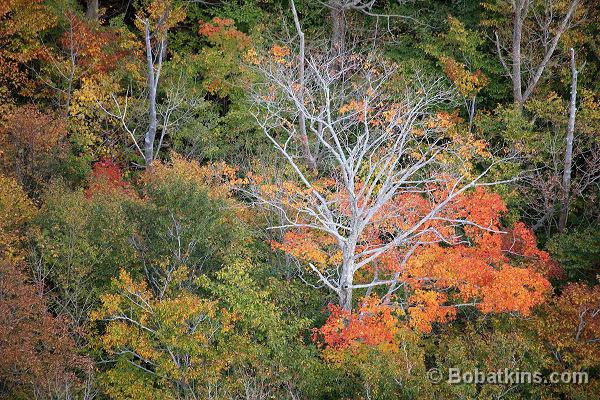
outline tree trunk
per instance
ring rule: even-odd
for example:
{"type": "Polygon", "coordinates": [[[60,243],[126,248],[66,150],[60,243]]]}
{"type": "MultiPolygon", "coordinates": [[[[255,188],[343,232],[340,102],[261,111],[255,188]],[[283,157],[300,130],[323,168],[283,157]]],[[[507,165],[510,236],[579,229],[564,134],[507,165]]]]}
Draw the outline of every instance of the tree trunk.
{"type": "Polygon", "coordinates": [[[519,0],[515,2],[515,8],[513,18],[513,29],[512,38],[511,57],[512,65],[511,78],[513,86],[513,100],[521,109],[523,104],[522,88],[521,57],[521,52],[522,32],[524,16],[523,13],[527,11],[523,9],[527,0],[519,0]]]}
{"type": "Polygon", "coordinates": [[[513,26],[511,50],[511,59],[512,63],[510,73],[513,86],[513,95],[514,101],[521,110],[525,101],[532,95],[544,71],[548,65],[562,35],[568,28],[578,6],[579,0],[571,0],[568,8],[558,27],[554,30],[546,32],[552,39],[545,50],[543,59],[536,66],[532,68],[532,73],[523,87],[522,63],[523,64],[521,49],[522,42],[523,27],[531,4],[531,0],[514,0],[513,26]]]}
{"type": "Polygon", "coordinates": [[[476,96],[473,96],[470,102],[469,107],[469,121],[468,132],[470,135],[473,131],[473,127],[475,114],[476,106],[476,96]]]}
{"type": "Polygon", "coordinates": [[[342,270],[340,278],[339,289],[339,304],[344,310],[348,311],[352,311],[352,288],[353,282],[354,254],[353,252],[349,252],[343,256],[342,266],[342,270]]]}
{"type": "Polygon", "coordinates": [[[149,22],[145,19],[144,23],[145,27],[145,37],[148,77],[148,86],[149,90],[148,95],[149,108],[148,110],[149,122],[148,129],[144,138],[144,158],[146,167],[150,166],[154,158],[154,147],[153,149],[157,128],[157,124],[156,97],[161,64],[163,59],[164,47],[162,43],[157,53],[158,62],[158,67],[156,71],[154,66],[152,46],[151,46],[149,22]]]}
{"type": "Polygon", "coordinates": [[[561,209],[559,221],[559,233],[562,233],[565,229],[568,216],[569,200],[571,181],[573,150],[573,145],[575,125],[576,106],[577,86],[577,82],[578,72],[576,68],[574,52],[573,48],[570,49],[571,61],[571,68],[572,78],[568,126],[566,138],[566,145],[563,176],[562,183],[561,209]]]}
{"type": "Polygon", "coordinates": [[[97,0],[87,0],[86,17],[91,20],[96,20],[98,19],[98,15],[99,1],[97,0]]]}
{"type": "Polygon", "coordinates": [[[339,58],[344,54],[346,45],[346,32],[345,11],[343,7],[332,2],[330,2],[330,14],[332,26],[331,39],[331,52],[333,57],[338,57],[334,65],[339,66],[339,58]]]}
{"type": "MultiPolygon", "coordinates": [[[[304,104],[305,82],[305,39],[296,10],[294,1],[292,0],[291,4],[294,20],[300,43],[299,44],[298,75],[299,85],[298,98],[300,103],[304,104]]],[[[300,112],[299,121],[299,135],[304,157],[308,168],[312,170],[316,170],[316,161],[310,149],[306,125],[306,119],[304,114],[300,112]]]]}
{"type": "Polygon", "coordinates": [[[530,77],[522,97],[522,102],[524,102],[531,96],[537,85],[555,50],[562,35],[568,28],[571,20],[577,8],[579,0],[571,0],[568,10],[555,32],[551,42],[545,53],[544,57],[531,77],[530,77]]]}

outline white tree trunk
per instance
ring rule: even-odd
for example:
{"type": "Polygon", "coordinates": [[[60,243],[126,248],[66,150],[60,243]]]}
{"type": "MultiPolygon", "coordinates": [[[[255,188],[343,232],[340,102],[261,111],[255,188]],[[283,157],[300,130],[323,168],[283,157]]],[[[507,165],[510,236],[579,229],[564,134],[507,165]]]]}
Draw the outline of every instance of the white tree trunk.
{"type": "Polygon", "coordinates": [[[562,182],[562,188],[561,209],[559,221],[559,232],[563,232],[566,226],[568,215],[571,181],[574,135],[576,110],[577,84],[578,72],[576,68],[574,49],[570,48],[571,64],[571,72],[572,76],[568,126],[567,130],[563,177],[562,182]]]}
{"type": "Polygon", "coordinates": [[[353,285],[354,253],[345,255],[342,264],[342,272],[340,277],[339,288],[339,306],[348,311],[352,311],[352,300],[353,285]]]}
{"type": "Polygon", "coordinates": [[[156,100],[158,85],[162,63],[165,51],[165,40],[163,37],[160,41],[159,47],[156,53],[156,67],[155,65],[151,40],[150,25],[147,19],[143,21],[145,29],[145,38],[147,65],[148,83],[148,127],[144,139],[144,160],[146,166],[150,166],[154,159],[154,145],[158,123],[156,104],[156,100]]]}

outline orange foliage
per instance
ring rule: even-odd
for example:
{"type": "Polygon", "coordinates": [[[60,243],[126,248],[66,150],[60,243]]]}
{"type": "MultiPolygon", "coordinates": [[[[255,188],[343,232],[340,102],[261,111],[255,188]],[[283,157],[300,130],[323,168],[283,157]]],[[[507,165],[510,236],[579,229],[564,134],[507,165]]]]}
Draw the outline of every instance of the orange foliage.
{"type": "MultiPolygon", "coordinates": [[[[43,0],[1,0],[0,5],[0,89],[5,85],[11,89],[23,90],[30,89],[35,84],[35,80],[31,79],[23,65],[34,60],[45,59],[47,56],[46,51],[39,38],[41,32],[54,26],[56,21],[52,14],[46,7],[43,0]]],[[[6,95],[0,90],[0,97],[6,95]]]]}
{"type": "MultiPolygon", "coordinates": [[[[143,19],[147,18],[152,25],[154,25],[154,35],[158,38],[164,35],[166,35],[169,30],[184,20],[186,15],[184,7],[175,5],[173,0],[153,0],[148,5],[144,12],[140,13],[137,17],[143,19]]],[[[136,24],[140,28],[142,28],[142,23],[138,20],[136,24]]]]}
{"type": "Polygon", "coordinates": [[[236,29],[234,20],[229,18],[223,19],[215,16],[212,21],[208,22],[204,21],[199,21],[200,27],[198,32],[199,34],[208,38],[214,43],[223,41],[228,39],[238,47],[238,50],[244,50],[250,45],[251,41],[249,36],[242,32],[236,29]]]}
{"type": "Polygon", "coordinates": [[[291,51],[289,47],[285,46],[273,45],[270,51],[271,54],[275,62],[282,64],[286,63],[286,57],[290,55],[291,51]]]}
{"type": "Polygon", "coordinates": [[[474,73],[470,73],[464,66],[452,58],[446,57],[441,57],[440,60],[443,66],[444,72],[448,77],[457,87],[461,94],[465,96],[475,96],[488,82],[488,78],[479,69],[474,73]]]}
{"type": "Polygon", "coordinates": [[[121,42],[119,34],[115,29],[101,29],[90,25],[89,21],[81,18],[72,12],[67,12],[66,17],[69,22],[70,26],[69,30],[63,34],[59,40],[60,45],[68,52],[74,56],[76,64],[82,68],[82,77],[92,77],[98,74],[107,73],[114,70],[122,60],[131,54],[131,50],[124,47],[121,42]]]}
{"type": "Polygon", "coordinates": [[[224,97],[230,94],[238,84],[246,85],[242,60],[246,59],[253,63],[258,63],[258,54],[251,48],[251,37],[235,28],[233,19],[223,19],[216,17],[211,22],[199,21],[200,27],[198,33],[207,38],[212,46],[203,48],[201,56],[205,69],[204,85],[209,92],[224,97]],[[241,82],[236,81],[241,78],[241,82]]]}
{"type": "Polygon", "coordinates": [[[548,253],[537,248],[536,239],[532,230],[526,227],[524,223],[518,222],[513,225],[506,235],[502,236],[502,251],[522,257],[525,262],[531,262],[531,260],[535,260],[532,266],[539,272],[551,278],[559,278],[564,275],[558,263],[551,259],[548,253]]]}
{"type": "Polygon", "coordinates": [[[439,112],[434,115],[427,121],[426,126],[429,128],[446,129],[450,128],[463,121],[458,114],[458,110],[456,110],[452,113],[444,112],[439,112]]]}
{"type": "Polygon", "coordinates": [[[283,242],[273,241],[271,244],[274,249],[281,250],[291,255],[300,260],[316,264],[317,267],[322,267],[335,263],[339,263],[341,259],[341,252],[332,248],[335,243],[335,238],[319,231],[305,229],[295,231],[288,231],[284,234],[284,238],[283,242]]]}
{"type": "Polygon", "coordinates": [[[76,345],[67,328],[69,324],[64,318],[52,316],[42,295],[44,289],[38,285],[28,284],[25,275],[20,268],[7,262],[1,261],[0,266],[0,312],[4,320],[0,327],[0,379],[3,383],[3,391],[19,393],[25,398],[35,398],[33,392],[51,394],[53,390],[63,390],[80,382],[75,372],[92,368],[92,361],[77,354],[76,345]]]}
{"type": "MultiPolygon", "coordinates": [[[[354,276],[355,284],[370,283],[377,272],[379,280],[397,278],[397,283],[404,286],[405,298],[399,302],[405,303],[409,325],[421,332],[430,332],[434,323],[443,323],[455,318],[458,308],[466,306],[477,307],[482,313],[515,312],[528,315],[534,307],[544,301],[551,288],[546,276],[557,271],[557,266],[546,252],[537,249],[533,232],[520,223],[505,232],[499,219],[508,210],[499,195],[479,189],[458,196],[433,218],[420,226],[415,233],[421,243],[411,254],[408,247],[392,247],[354,276]]],[[[452,181],[433,185],[428,197],[414,193],[402,193],[385,205],[372,219],[377,222],[365,229],[356,250],[356,254],[370,248],[384,246],[396,232],[402,232],[411,228],[437,204],[447,198],[452,181]]],[[[273,248],[282,250],[302,261],[314,264],[323,271],[341,264],[341,254],[334,237],[315,230],[302,228],[285,232],[282,243],[272,243],[273,248]]],[[[326,197],[336,198],[340,213],[350,213],[342,191],[335,191],[334,183],[330,182],[318,190],[323,194],[327,188],[334,191],[326,197]]],[[[340,316],[341,311],[334,308],[335,315],[330,323],[340,316]]],[[[354,332],[352,328],[345,328],[342,332],[354,332]]]]}
{"type": "Polygon", "coordinates": [[[344,114],[351,113],[355,114],[355,119],[363,123],[367,121],[368,114],[373,110],[364,104],[366,102],[353,100],[348,103],[341,106],[338,111],[340,115],[344,114]]]}
{"type": "Polygon", "coordinates": [[[433,291],[416,289],[412,295],[408,299],[410,305],[408,309],[410,317],[410,325],[420,332],[431,332],[431,323],[436,322],[442,323],[453,319],[456,315],[456,307],[443,305],[447,299],[446,294],[433,291]]]}
{"type": "Polygon", "coordinates": [[[360,345],[375,346],[394,343],[397,332],[402,328],[393,308],[383,304],[375,297],[368,297],[363,300],[356,312],[349,312],[335,305],[329,305],[330,316],[322,327],[313,329],[313,340],[321,338],[326,346],[336,349],[344,349],[348,347],[360,345]]]}
{"type": "Polygon", "coordinates": [[[196,161],[185,159],[176,153],[171,153],[171,162],[167,164],[157,161],[153,163],[153,167],[145,172],[143,179],[147,182],[158,180],[174,178],[189,181],[204,186],[208,189],[209,196],[214,199],[231,199],[234,187],[247,183],[245,179],[237,178],[238,171],[236,167],[232,167],[224,162],[219,162],[202,165],[196,161]]]}
{"type": "Polygon", "coordinates": [[[600,339],[600,284],[591,287],[580,283],[572,283],[565,287],[560,295],[552,299],[543,309],[542,317],[536,320],[538,334],[553,351],[562,363],[573,369],[584,369],[592,367],[600,362],[600,347],[597,343],[600,339]]]}
{"type": "Polygon", "coordinates": [[[203,36],[211,37],[220,32],[224,30],[228,30],[227,28],[234,26],[234,20],[229,18],[223,19],[215,16],[211,22],[199,21],[200,28],[198,33],[203,36]]]}

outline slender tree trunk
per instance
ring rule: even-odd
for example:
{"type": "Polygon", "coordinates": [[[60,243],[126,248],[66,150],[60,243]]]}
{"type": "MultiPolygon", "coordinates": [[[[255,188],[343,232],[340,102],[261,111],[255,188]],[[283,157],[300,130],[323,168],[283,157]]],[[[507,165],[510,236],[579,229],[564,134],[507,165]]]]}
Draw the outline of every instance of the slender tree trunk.
{"type": "Polygon", "coordinates": [[[521,53],[523,28],[532,0],[514,0],[513,26],[511,50],[511,60],[512,64],[510,73],[513,86],[513,95],[514,101],[521,110],[524,103],[533,93],[552,57],[557,47],[562,34],[567,30],[578,6],[580,0],[571,0],[566,13],[560,22],[559,26],[551,32],[547,32],[548,35],[553,35],[548,47],[545,50],[542,60],[532,69],[532,73],[525,83],[525,87],[523,89],[523,81],[522,66],[523,62],[521,53]]]}
{"type": "Polygon", "coordinates": [[[571,181],[573,150],[573,145],[575,125],[577,88],[577,82],[578,72],[576,68],[575,57],[573,48],[570,49],[571,63],[571,71],[572,75],[569,117],[566,139],[566,145],[563,176],[562,183],[561,209],[559,221],[559,232],[562,233],[565,229],[568,216],[569,200],[571,181]]]}
{"type": "Polygon", "coordinates": [[[346,29],[345,12],[344,8],[333,1],[330,2],[330,16],[332,25],[331,40],[331,52],[333,57],[338,57],[334,65],[339,66],[341,61],[339,58],[344,54],[346,45],[346,29]]]}
{"type": "Polygon", "coordinates": [[[513,87],[513,97],[514,101],[519,107],[521,110],[523,103],[522,89],[521,56],[522,28],[523,28],[524,12],[525,14],[528,0],[515,0],[515,8],[513,16],[513,26],[512,39],[511,56],[512,66],[511,75],[513,87]]]}
{"type": "Polygon", "coordinates": [[[150,166],[154,158],[154,147],[153,149],[157,128],[156,95],[161,64],[163,56],[163,46],[161,45],[157,55],[159,66],[157,70],[155,71],[153,59],[153,55],[150,38],[150,30],[148,20],[144,20],[145,30],[145,37],[148,77],[148,81],[149,91],[148,95],[149,107],[148,111],[149,121],[148,129],[144,138],[144,157],[146,166],[150,166]]]}
{"type": "Polygon", "coordinates": [[[76,61],[76,53],[74,47],[73,23],[74,22],[70,21],[69,30],[69,46],[70,52],[69,56],[70,66],[67,89],[67,96],[65,108],[65,118],[69,118],[70,109],[70,105],[72,96],[74,79],[75,79],[76,61]]]}
{"type": "MultiPolygon", "coordinates": [[[[300,102],[304,104],[305,82],[305,39],[296,10],[294,1],[292,0],[291,4],[294,20],[300,43],[299,48],[298,73],[299,87],[298,97],[300,102]]],[[[307,167],[312,170],[316,170],[316,161],[311,151],[307,132],[305,115],[300,112],[299,123],[299,137],[307,167]]]]}
{"type": "Polygon", "coordinates": [[[97,0],[87,0],[86,17],[91,20],[97,20],[98,16],[99,1],[97,0]]]}
{"type": "Polygon", "coordinates": [[[469,107],[469,125],[468,130],[469,134],[471,134],[473,130],[474,119],[475,115],[476,105],[476,96],[473,96],[470,102],[469,107]]]}
{"type": "Polygon", "coordinates": [[[554,52],[563,33],[569,28],[569,24],[578,6],[579,0],[571,0],[569,7],[566,13],[555,32],[551,42],[537,68],[529,80],[522,97],[523,102],[527,100],[531,96],[537,85],[554,52]]]}

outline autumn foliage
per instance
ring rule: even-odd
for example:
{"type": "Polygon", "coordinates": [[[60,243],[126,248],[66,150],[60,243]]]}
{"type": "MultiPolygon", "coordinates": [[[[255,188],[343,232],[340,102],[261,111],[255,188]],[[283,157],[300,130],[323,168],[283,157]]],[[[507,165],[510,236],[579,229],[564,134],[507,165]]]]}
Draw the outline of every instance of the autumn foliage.
{"type": "Polygon", "coordinates": [[[597,400],[600,387],[600,0],[324,1],[220,0],[0,0],[0,400],[307,400],[524,399],[597,400]],[[479,382],[481,375],[497,372],[585,377],[585,383],[479,382]],[[460,369],[464,382],[449,384],[450,368],[460,369]]]}
{"type": "Polygon", "coordinates": [[[95,26],[73,12],[67,12],[65,17],[69,25],[68,31],[64,32],[59,41],[63,51],[70,56],[78,69],[77,78],[92,78],[100,74],[106,74],[114,71],[121,63],[132,62],[128,59],[134,54],[131,44],[127,43],[126,38],[119,34],[119,30],[95,26]]]}
{"type": "Polygon", "coordinates": [[[572,368],[586,368],[600,361],[600,349],[597,344],[600,337],[600,285],[590,286],[580,283],[573,283],[566,286],[560,294],[552,299],[543,309],[542,317],[536,321],[538,331],[558,357],[558,362],[562,362],[572,368]]]}
{"type": "MultiPolygon", "coordinates": [[[[370,283],[375,273],[382,281],[387,276],[394,288],[402,288],[402,297],[391,290],[383,296],[385,307],[400,308],[407,317],[409,325],[422,332],[430,332],[433,323],[453,320],[461,307],[472,306],[484,313],[517,312],[528,316],[534,307],[544,302],[551,288],[548,277],[558,269],[547,253],[538,249],[532,232],[519,222],[506,232],[499,221],[507,209],[498,195],[479,188],[455,200],[438,218],[421,227],[424,233],[420,244],[413,248],[393,247],[376,259],[359,275],[360,283],[370,283]],[[459,230],[456,221],[469,221],[459,230]]],[[[323,269],[340,262],[341,252],[336,248],[334,238],[314,230],[301,229],[286,231],[282,242],[274,242],[272,247],[282,250],[299,259],[323,269]]],[[[367,230],[357,254],[372,245],[383,245],[390,232],[410,228],[418,218],[431,208],[430,200],[415,194],[406,194],[395,199],[383,213],[395,210],[396,219],[386,219],[367,230]]],[[[354,340],[354,325],[364,317],[356,316],[357,320],[348,323],[348,340],[354,340]]],[[[335,317],[327,322],[338,321],[340,310],[334,307],[330,310],[335,317]]],[[[336,347],[340,342],[340,338],[331,340],[336,347]]],[[[373,305],[373,300],[366,299],[365,304],[373,305]]],[[[364,314],[359,308],[356,315],[364,314]]]]}
{"type": "Polygon", "coordinates": [[[51,14],[42,0],[7,0],[0,3],[0,72],[0,95],[10,97],[8,90],[14,90],[24,94],[29,93],[36,84],[24,66],[28,62],[36,60],[47,60],[47,51],[38,39],[38,34],[56,25],[56,17],[51,14]]]}
{"type": "Polygon", "coordinates": [[[26,237],[27,223],[31,221],[36,214],[37,210],[34,204],[22,188],[15,179],[4,176],[0,174],[0,259],[15,261],[22,261],[26,253],[24,247],[23,243],[26,237]]]}
{"type": "Polygon", "coordinates": [[[244,84],[245,79],[243,76],[245,70],[242,65],[242,61],[251,47],[251,37],[236,28],[234,20],[227,18],[220,18],[216,17],[209,21],[199,21],[200,29],[199,27],[198,34],[206,39],[210,43],[210,47],[205,48],[203,52],[200,56],[206,72],[204,79],[204,86],[209,93],[223,97],[231,95],[236,88],[236,81],[241,79],[240,83],[244,84]]]}
{"type": "Polygon", "coordinates": [[[90,184],[85,194],[89,198],[97,194],[104,195],[113,195],[117,193],[124,194],[129,193],[130,191],[128,182],[123,180],[122,168],[111,159],[102,159],[94,164],[90,180],[90,184]]]}
{"type": "Polygon", "coordinates": [[[26,105],[14,109],[0,128],[0,143],[3,147],[0,151],[0,168],[15,177],[20,184],[30,191],[40,190],[42,185],[50,178],[52,169],[65,154],[68,148],[68,143],[66,139],[67,133],[65,122],[57,114],[44,111],[33,105],[26,105]]]}
{"type": "Polygon", "coordinates": [[[29,394],[33,398],[37,394],[49,398],[54,393],[58,395],[64,392],[74,392],[81,382],[77,375],[88,370],[92,366],[90,358],[77,354],[76,345],[68,329],[68,322],[63,317],[56,317],[48,310],[44,295],[43,285],[28,283],[25,271],[20,267],[5,261],[0,261],[0,312],[4,321],[0,327],[0,376],[6,389],[29,394]]]}
{"type": "Polygon", "coordinates": [[[329,347],[336,349],[344,349],[351,346],[359,346],[363,344],[367,346],[391,345],[395,342],[396,336],[402,324],[398,319],[398,311],[382,303],[375,297],[369,297],[362,300],[359,307],[353,312],[341,309],[338,305],[329,304],[329,315],[327,320],[321,328],[313,330],[313,340],[320,340],[329,347]]]}

